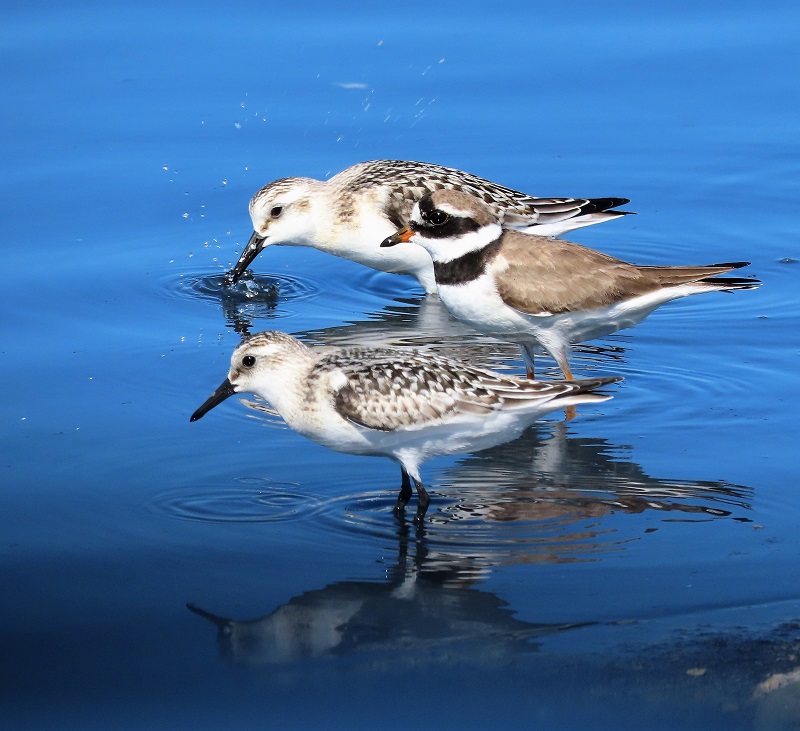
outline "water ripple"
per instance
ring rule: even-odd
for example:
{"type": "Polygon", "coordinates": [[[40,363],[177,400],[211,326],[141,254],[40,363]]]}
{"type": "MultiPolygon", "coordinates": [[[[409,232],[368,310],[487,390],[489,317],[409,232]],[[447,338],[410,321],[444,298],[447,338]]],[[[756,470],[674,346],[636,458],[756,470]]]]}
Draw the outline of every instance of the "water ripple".
{"type": "MultiPolygon", "coordinates": [[[[602,526],[596,518],[578,521],[566,519],[562,516],[549,516],[539,519],[506,521],[493,519],[492,514],[497,508],[496,500],[486,505],[461,499],[453,492],[434,489],[430,491],[432,502],[424,527],[417,531],[418,538],[424,537],[426,548],[426,565],[429,570],[438,570],[445,566],[461,578],[474,580],[487,575],[492,566],[521,563],[549,563],[593,560],[591,554],[612,550],[629,540],[602,526]]],[[[417,504],[413,498],[406,509],[407,519],[398,521],[392,513],[395,497],[391,489],[348,494],[323,502],[317,516],[325,530],[332,530],[351,538],[355,535],[390,544],[400,527],[409,525],[417,504]]]]}
{"type": "Polygon", "coordinates": [[[191,488],[177,488],[165,491],[154,497],[150,506],[157,512],[181,519],[215,523],[275,523],[303,519],[318,512],[324,504],[316,495],[306,493],[295,483],[283,483],[261,478],[238,478],[233,484],[219,485],[196,485],[191,488]]]}
{"type": "Polygon", "coordinates": [[[255,274],[248,272],[234,285],[226,284],[225,273],[187,273],[181,273],[177,288],[173,275],[161,283],[162,292],[194,300],[219,303],[222,308],[224,318],[230,326],[239,331],[247,330],[255,319],[283,317],[294,313],[298,303],[314,298],[320,291],[320,285],[305,277],[286,274],[255,274]]]}

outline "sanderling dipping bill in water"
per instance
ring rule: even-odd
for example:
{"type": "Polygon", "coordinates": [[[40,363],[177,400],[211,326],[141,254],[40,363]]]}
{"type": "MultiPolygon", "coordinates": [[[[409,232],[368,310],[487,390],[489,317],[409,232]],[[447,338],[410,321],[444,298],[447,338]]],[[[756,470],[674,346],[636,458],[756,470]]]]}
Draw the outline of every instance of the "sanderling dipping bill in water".
{"type": "Polygon", "coordinates": [[[254,232],[236,264],[227,277],[228,283],[235,283],[259,253],[268,245],[297,245],[313,247],[381,271],[414,275],[428,294],[436,291],[430,255],[412,246],[393,251],[380,248],[381,241],[408,222],[414,203],[425,194],[438,189],[460,190],[478,196],[497,214],[502,214],[506,227],[553,237],[574,229],[622,216],[627,212],[609,210],[628,202],[627,198],[537,198],[496,184],[465,172],[428,163],[391,160],[377,160],[357,164],[324,181],[300,177],[283,178],[266,185],[255,194],[249,205],[254,232]]]}

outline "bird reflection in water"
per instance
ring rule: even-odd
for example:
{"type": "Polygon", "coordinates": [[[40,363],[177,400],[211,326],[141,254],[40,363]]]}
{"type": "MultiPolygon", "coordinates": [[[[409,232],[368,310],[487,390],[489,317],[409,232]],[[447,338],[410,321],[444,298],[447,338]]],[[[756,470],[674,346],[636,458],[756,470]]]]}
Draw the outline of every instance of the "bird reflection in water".
{"type": "Polygon", "coordinates": [[[438,479],[439,489],[453,495],[456,504],[442,509],[445,515],[438,518],[444,522],[478,517],[495,522],[520,521],[562,521],[571,522],[618,513],[640,513],[651,511],[671,514],[669,520],[704,520],[729,517],[745,522],[750,522],[752,488],[718,481],[687,481],[657,478],[647,475],[638,464],[619,455],[625,449],[601,439],[568,436],[568,425],[562,422],[533,426],[517,439],[462,458],[438,479]]]}
{"type": "MultiPolygon", "coordinates": [[[[380,311],[365,315],[366,319],[341,325],[295,334],[308,345],[327,345],[345,347],[411,347],[458,359],[466,360],[475,365],[500,371],[507,370],[519,371],[521,367],[518,348],[514,345],[483,335],[454,319],[442,304],[438,296],[397,297],[380,311]]],[[[233,287],[214,287],[210,294],[219,298],[226,326],[246,338],[256,329],[264,329],[259,321],[274,319],[280,315],[280,303],[293,297],[284,291],[292,284],[267,276],[255,277],[248,271],[243,279],[233,287]]],[[[602,345],[578,344],[572,347],[576,357],[593,368],[601,368],[613,374],[613,367],[623,361],[624,348],[619,344],[626,336],[613,336],[617,343],[607,342],[602,345]]],[[[549,369],[543,368],[543,377],[561,378],[560,370],[554,365],[549,369]]]]}
{"type": "Polygon", "coordinates": [[[400,524],[397,529],[398,553],[385,581],[342,581],[294,597],[266,616],[250,620],[236,620],[214,614],[190,602],[186,608],[217,626],[217,641],[221,658],[231,663],[252,666],[282,666],[310,659],[345,657],[362,657],[372,663],[382,656],[394,666],[399,660],[398,653],[409,663],[451,662],[455,661],[485,664],[509,662],[514,656],[537,649],[536,639],[553,633],[575,630],[594,623],[571,623],[537,624],[516,619],[508,605],[492,593],[474,588],[462,580],[462,568],[456,563],[446,565],[441,559],[429,564],[425,530],[416,530],[411,551],[408,524],[400,524]]]}

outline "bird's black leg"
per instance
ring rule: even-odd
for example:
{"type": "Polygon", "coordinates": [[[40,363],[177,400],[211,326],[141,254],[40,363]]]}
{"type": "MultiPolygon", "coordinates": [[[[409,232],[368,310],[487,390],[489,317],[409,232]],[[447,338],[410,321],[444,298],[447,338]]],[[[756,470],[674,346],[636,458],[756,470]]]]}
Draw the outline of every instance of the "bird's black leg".
{"type": "Polygon", "coordinates": [[[408,502],[412,495],[412,490],[410,478],[406,470],[401,466],[402,479],[401,488],[393,511],[398,517],[403,515],[405,506],[408,502]]]}
{"type": "Polygon", "coordinates": [[[415,478],[412,478],[416,487],[418,498],[418,507],[414,518],[414,522],[417,526],[422,524],[430,503],[430,497],[422,483],[415,478]]]}

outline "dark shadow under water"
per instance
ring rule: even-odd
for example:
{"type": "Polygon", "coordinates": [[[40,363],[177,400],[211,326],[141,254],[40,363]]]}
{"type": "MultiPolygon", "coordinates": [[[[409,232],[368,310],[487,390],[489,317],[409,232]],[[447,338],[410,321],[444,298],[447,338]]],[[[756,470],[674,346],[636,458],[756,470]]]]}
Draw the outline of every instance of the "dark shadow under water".
{"type": "Polygon", "coordinates": [[[414,538],[407,522],[397,526],[397,556],[384,581],[343,581],[298,595],[266,616],[251,620],[239,621],[215,615],[193,604],[187,605],[190,610],[216,624],[220,655],[226,661],[248,665],[289,665],[305,659],[344,656],[395,657],[395,653],[418,655],[429,660],[435,654],[442,653],[457,661],[507,661],[518,653],[536,649],[533,640],[546,634],[579,628],[580,624],[533,624],[515,619],[509,607],[493,594],[470,586],[462,579],[460,565],[445,565],[440,559],[429,564],[425,528],[416,528],[414,538]]]}
{"type": "Polygon", "coordinates": [[[541,709],[560,708],[570,698],[590,696],[612,715],[657,713],[696,723],[699,719],[733,728],[794,728],[800,706],[800,624],[790,621],[761,632],[700,630],[608,652],[591,647],[598,638],[607,645],[609,635],[622,635],[632,626],[630,620],[614,622],[533,623],[516,618],[509,606],[492,593],[458,581],[459,568],[430,562],[425,528],[411,535],[407,523],[397,526],[397,555],[384,581],[341,581],[300,594],[263,617],[241,620],[220,616],[191,603],[186,608],[215,625],[219,656],[224,663],[249,669],[263,685],[297,693],[309,680],[309,661],[313,662],[315,682],[350,685],[368,678],[406,689],[401,696],[413,702],[415,680],[433,688],[454,672],[486,678],[506,677],[509,688],[523,687],[529,702],[541,709]],[[580,654],[549,651],[549,641],[567,632],[580,654]]]}

